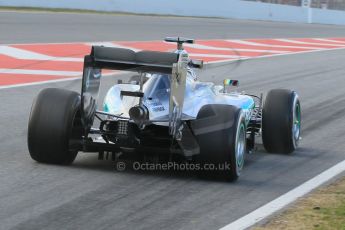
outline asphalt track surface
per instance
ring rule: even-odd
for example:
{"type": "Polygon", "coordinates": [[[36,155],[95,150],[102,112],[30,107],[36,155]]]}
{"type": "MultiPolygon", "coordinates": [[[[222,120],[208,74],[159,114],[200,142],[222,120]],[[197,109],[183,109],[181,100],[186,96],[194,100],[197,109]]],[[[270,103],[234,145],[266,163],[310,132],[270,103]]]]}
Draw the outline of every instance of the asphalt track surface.
{"type": "MultiPolygon", "coordinates": [[[[291,88],[298,92],[302,101],[303,139],[299,149],[291,155],[268,154],[261,150],[247,157],[244,171],[237,183],[202,180],[192,173],[170,172],[139,172],[128,170],[122,172],[116,171],[114,163],[110,161],[98,161],[96,154],[79,154],[75,162],[70,166],[59,166],[39,164],[30,159],[26,144],[27,122],[32,101],[40,89],[48,87],[59,87],[79,91],[80,87],[80,80],[6,89],[1,89],[0,140],[0,229],[214,229],[218,229],[290,190],[344,159],[345,109],[345,70],[344,63],[345,50],[319,52],[281,56],[236,62],[231,65],[209,70],[202,75],[201,79],[220,82],[223,76],[240,79],[241,89],[251,93],[267,92],[271,88],[291,88]]],[[[80,15],[66,14],[0,13],[0,32],[0,43],[48,42],[104,40],[156,40],[168,35],[176,34],[201,38],[218,38],[222,36],[229,38],[285,37],[344,36],[344,27],[226,20],[217,19],[167,18],[127,16],[80,15]]],[[[111,84],[114,79],[106,78],[104,86],[111,84]]]]}
{"type": "Polygon", "coordinates": [[[345,37],[344,27],[340,26],[299,24],[240,20],[196,18],[174,17],[157,17],[127,16],[121,15],[117,16],[109,15],[92,14],[50,13],[26,13],[0,12],[0,24],[1,28],[0,43],[31,43],[95,41],[119,41],[123,40],[128,41],[135,40],[161,40],[167,36],[182,35],[187,37],[207,39],[240,38],[277,38],[300,37],[345,37]]]}

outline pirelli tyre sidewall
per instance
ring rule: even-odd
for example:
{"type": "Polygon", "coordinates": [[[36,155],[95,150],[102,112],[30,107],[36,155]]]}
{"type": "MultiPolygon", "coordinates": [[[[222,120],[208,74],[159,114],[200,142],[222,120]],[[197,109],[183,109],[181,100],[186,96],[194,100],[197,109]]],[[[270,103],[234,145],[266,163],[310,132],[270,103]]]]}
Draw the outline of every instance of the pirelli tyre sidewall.
{"type": "Polygon", "coordinates": [[[294,91],[283,89],[275,89],[268,92],[262,112],[262,134],[263,144],[266,150],[271,153],[283,153],[288,154],[293,152],[298,147],[301,131],[301,107],[298,94],[294,91]]]}
{"type": "Polygon", "coordinates": [[[198,175],[210,177],[216,177],[230,181],[236,180],[240,175],[244,164],[246,149],[246,127],[244,114],[240,108],[229,105],[206,105],[201,108],[193,127],[200,149],[200,153],[196,158],[197,162],[200,163],[202,169],[204,169],[205,164],[213,164],[218,170],[200,170],[198,175]]]}
{"type": "Polygon", "coordinates": [[[28,136],[27,138],[30,155],[33,159],[39,162],[57,164],[69,164],[73,162],[77,154],[77,150],[71,151],[69,148],[71,139],[80,139],[82,131],[80,117],[80,95],[75,92],[62,89],[52,88],[42,89],[35,99],[32,106],[28,126],[28,136]]]}

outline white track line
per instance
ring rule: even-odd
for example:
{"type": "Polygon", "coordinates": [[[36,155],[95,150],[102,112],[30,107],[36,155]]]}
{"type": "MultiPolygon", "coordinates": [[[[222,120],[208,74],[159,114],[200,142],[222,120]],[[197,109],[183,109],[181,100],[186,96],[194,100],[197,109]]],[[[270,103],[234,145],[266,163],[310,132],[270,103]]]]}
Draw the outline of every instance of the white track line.
{"type": "Polygon", "coordinates": [[[82,72],[76,71],[61,71],[43,70],[36,70],[18,69],[0,69],[0,73],[3,74],[20,74],[39,75],[44,75],[63,76],[79,76],[83,73],[82,72]]]}
{"type": "Polygon", "coordinates": [[[298,44],[307,45],[314,45],[319,46],[317,45],[324,46],[328,46],[341,47],[345,47],[345,44],[341,44],[337,45],[339,44],[320,43],[314,42],[316,43],[312,42],[305,42],[296,40],[286,39],[276,39],[274,40],[285,42],[298,44]]]}
{"type": "Polygon", "coordinates": [[[122,45],[112,42],[93,42],[89,43],[85,43],[86,45],[93,46],[101,46],[117,48],[123,48],[132,50],[136,52],[141,51],[140,49],[136,49],[129,46],[126,46],[122,45]]]}
{"type": "Polygon", "coordinates": [[[29,51],[8,46],[0,46],[0,54],[6,55],[17,59],[37,60],[47,60],[52,57],[45,55],[34,52],[29,51]]]}
{"type": "Polygon", "coordinates": [[[231,58],[229,59],[238,58],[249,58],[251,57],[239,55],[228,55],[212,54],[203,54],[193,53],[189,53],[189,56],[200,57],[208,57],[223,58],[231,58]]]}
{"type": "Polygon", "coordinates": [[[289,53],[279,54],[267,55],[254,57],[244,58],[233,60],[223,60],[208,62],[206,63],[214,64],[219,63],[217,64],[226,63],[230,63],[238,61],[242,61],[254,59],[258,59],[274,57],[280,56],[293,55],[303,54],[310,53],[321,52],[330,51],[341,50],[345,49],[345,47],[339,47],[341,48],[324,49],[312,50],[306,51],[302,51],[289,53]]]}
{"type": "Polygon", "coordinates": [[[64,57],[50,57],[52,58],[46,61],[57,61],[72,62],[83,62],[84,60],[84,58],[80,58],[64,57]]]}
{"type": "MultiPolygon", "coordinates": [[[[281,48],[287,48],[302,49],[315,50],[319,50],[320,48],[312,47],[303,46],[283,45],[278,45],[268,44],[253,42],[249,41],[239,40],[233,39],[235,40],[226,40],[224,41],[231,42],[232,42],[245,45],[258,46],[266,47],[281,48]]],[[[321,48],[322,49],[327,49],[325,48],[321,48]]]]}
{"type": "Polygon", "coordinates": [[[310,192],[314,189],[320,186],[341,173],[345,172],[345,160],[344,160],[318,175],[302,184],[294,189],[275,199],[261,207],[250,213],[225,226],[219,230],[242,230],[251,227],[274,213],[278,211],[310,192]]]}
{"type": "MultiPolygon", "coordinates": [[[[82,78],[82,73],[80,73],[78,77],[74,77],[59,79],[43,81],[27,83],[17,84],[14,85],[0,86],[0,90],[3,89],[13,88],[29,86],[33,86],[45,84],[50,83],[55,83],[69,81],[77,80],[81,80],[82,78]]],[[[121,72],[117,71],[111,71],[111,72],[103,74],[102,73],[102,77],[110,77],[121,74],[121,72]]]]}
{"type": "Polygon", "coordinates": [[[54,57],[34,52],[9,46],[6,46],[0,45],[0,54],[1,54],[12,57],[12,58],[29,60],[44,61],[57,61],[76,62],[81,62],[84,60],[81,58],[59,57],[54,57]]]}
{"type": "Polygon", "coordinates": [[[326,42],[337,43],[345,45],[345,41],[341,41],[330,39],[317,38],[313,38],[313,40],[326,42]]]}
{"type": "Polygon", "coordinates": [[[41,84],[53,83],[64,82],[69,81],[82,79],[79,77],[75,77],[73,78],[68,78],[53,80],[42,81],[36,82],[27,83],[11,85],[4,86],[0,86],[0,90],[3,89],[17,88],[18,87],[30,86],[43,85],[41,84]]]}
{"type": "Polygon", "coordinates": [[[210,46],[197,44],[184,44],[185,47],[196,48],[194,49],[212,50],[230,51],[237,52],[251,52],[268,53],[287,53],[292,51],[271,50],[259,49],[251,49],[233,48],[223,48],[210,46]]]}

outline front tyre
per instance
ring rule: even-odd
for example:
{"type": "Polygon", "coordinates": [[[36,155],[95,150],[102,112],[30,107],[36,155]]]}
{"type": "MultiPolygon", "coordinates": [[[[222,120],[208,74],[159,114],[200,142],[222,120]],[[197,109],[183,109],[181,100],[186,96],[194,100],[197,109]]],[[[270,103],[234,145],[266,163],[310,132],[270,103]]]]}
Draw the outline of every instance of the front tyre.
{"type": "Polygon", "coordinates": [[[70,150],[70,142],[81,139],[82,132],[80,116],[80,95],[75,92],[62,89],[52,88],[42,89],[33,103],[31,110],[28,127],[28,135],[27,139],[29,152],[31,157],[38,162],[56,164],[69,164],[73,162],[77,154],[77,150],[70,150]]]}
{"type": "Polygon", "coordinates": [[[244,165],[246,149],[246,128],[244,115],[241,109],[230,105],[206,105],[201,108],[193,125],[194,132],[196,136],[200,149],[200,153],[197,157],[197,162],[201,165],[200,175],[212,175],[230,181],[237,180],[240,175],[244,165]]]}
{"type": "Polygon", "coordinates": [[[301,130],[301,108],[299,99],[297,93],[294,91],[282,89],[274,89],[269,92],[266,98],[262,113],[262,134],[263,144],[265,148],[268,152],[275,153],[292,153],[297,147],[299,143],[300,136],[301,130]]]}

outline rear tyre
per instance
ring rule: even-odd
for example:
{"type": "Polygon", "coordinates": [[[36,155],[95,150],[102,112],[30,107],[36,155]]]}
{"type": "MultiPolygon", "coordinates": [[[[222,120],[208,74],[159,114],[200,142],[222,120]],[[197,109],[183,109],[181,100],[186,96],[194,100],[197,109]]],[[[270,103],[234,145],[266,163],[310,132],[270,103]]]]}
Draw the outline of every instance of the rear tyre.
{"type": "Polygon", "coordinates": [[[80,113],[80,96],[78,93],[62,89],[50,88],[42,90],[38,95],[33,103],[31,110],[28,127],[28,147],[31,158],[39,162],[55,164],[69,164],[73,162],[77,154],[77,150],[70,150],[70,142],[73,140],[80,140],[82,133],[80,113]]]}
{"type": "Polygon", "coordinates": [[[246,134],[245,119],[241,109],[230,105],[206,105],[201,108],[193,127],[200,149],[200,153],[197,157],[197,161],[203,169],[199,171],[199,175],[204,176],[215,176],[230,181],[237,180],[241,173],[244,164],[246,149],[246,134]]]}
{"type": "Polygon", "coordinates": [[[301,109],[300,102],[298,96],[296,92],[290,90],[280,89],[275,89],[268,92],[262,112],[262,134],[263,144],[265,148],[268,152],[275,153],[291,153],[297,148],[299,141],[300,137],[301,123],[301,109]]]}

